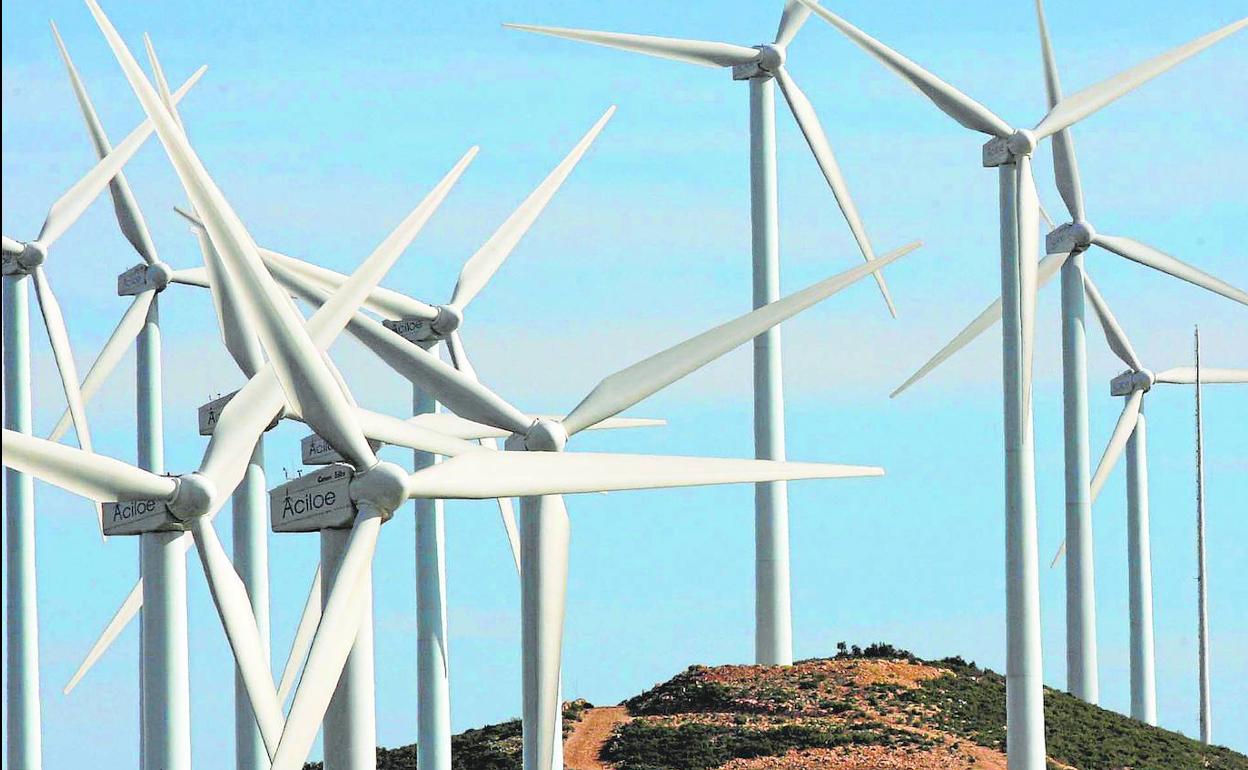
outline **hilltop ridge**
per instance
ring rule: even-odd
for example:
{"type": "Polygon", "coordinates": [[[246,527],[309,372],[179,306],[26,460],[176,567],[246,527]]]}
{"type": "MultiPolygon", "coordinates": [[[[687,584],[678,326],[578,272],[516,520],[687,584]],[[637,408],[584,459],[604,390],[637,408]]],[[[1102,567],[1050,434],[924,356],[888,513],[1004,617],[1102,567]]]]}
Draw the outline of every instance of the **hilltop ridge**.
{"type": "MultiPolygon", "coordinates": [[[[582,700],[565,703],[565,765],[568,770],[972,770],[1005,770],[1005,685],[1003,676],[956,657],[929,662],[882,643],[863,648],[840,645],[836,657],[800,661],[789,667],[742,665],[709,667],[695,665],[617,706],[597,708],[582,700]]],[[[1045,700],[1048,766],[1055,770],[1248,770],[1248,757],[1224,747],[1205,746],[1178,733],[1152,727],[1046,687],[1045,700]]],[[[516,720],[464,732],[453,738],[453,767],[457,770],[520,770],[520,723],[516,720]]],[[[378,750],[378,770],[415,769],[415,745],[378,750]]]]}

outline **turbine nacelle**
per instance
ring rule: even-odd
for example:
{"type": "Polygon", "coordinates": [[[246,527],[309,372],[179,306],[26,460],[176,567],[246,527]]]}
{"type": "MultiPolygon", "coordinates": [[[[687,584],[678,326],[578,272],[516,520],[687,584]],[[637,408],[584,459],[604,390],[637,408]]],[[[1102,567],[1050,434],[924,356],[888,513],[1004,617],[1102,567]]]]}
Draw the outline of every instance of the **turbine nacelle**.
{"type": "Polygon", "coordinates": [[[1157,381],[1155,373],[1148,369],[1140,369],[1142,370],[1125,372],[1111,380],[1110,387],[1111,395],[1118,396],[1127,396],[1136,391],[1148,392],[1157,381]]]}
{"type": "Polygon", "coordinates": [[[1078,221],[1062,225],[1050,232],[1046,237],[1046,251],[1050,254],[1069,252],[1077,253],[1087,250],[1092,244],[1096,236],[1096,232],[1092,225],[1085,221],[1078,221]]]}
{"type": "Polygon", "coordinates": [[[117,292],[119,296],[133,296],[146,291],[154,291],[158,293],[164,290],[171,282],[174,274],[173,269],[163,262],[156,262],[152,264],[142,263],[127,270],[118,276],[117,283],[117,292]]]}
{"type": "Polygon", "coordinates": [[[1021,129],[1008,136],[997,136],[987,142],[983,147],[983,167],[996,167],[1013,163],[1019,158],[1030,156],[1034,151],[1038,143],[1035,133],[1026,129],[1021,129]]]}

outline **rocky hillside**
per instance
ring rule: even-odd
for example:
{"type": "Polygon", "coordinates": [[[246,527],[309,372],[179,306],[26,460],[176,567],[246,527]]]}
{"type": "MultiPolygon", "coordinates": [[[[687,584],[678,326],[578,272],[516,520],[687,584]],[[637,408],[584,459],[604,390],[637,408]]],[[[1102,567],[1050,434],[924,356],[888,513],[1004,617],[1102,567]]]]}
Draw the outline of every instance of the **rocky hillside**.
{"type": "MultiPolygon", "coordinates": [[[[616,707],[595,708],[582,701],[570,702],[565,709],[565,757],[568,770],[880,770],[1005,769],[1005,687],[1003,677],[955,657],[930,663],[883,644],[861,649],[843,647],[835,658],[806,660],[785,668],[754,666],[693,667],[616,707]]],[[[1047,745],[1051,768],[1087,770],[1248,770],[1248,756],[1220,747],[1206,747],[1179,734],[1146,725],[1046,689],[1047,745]]],[[[453,739],[455,770],[520,770],[520,724],[514,721],[463,732],[453,739]]],[[[378,751],[378,767],[384,770],[415,769],[415,746],[378,751]]]]}

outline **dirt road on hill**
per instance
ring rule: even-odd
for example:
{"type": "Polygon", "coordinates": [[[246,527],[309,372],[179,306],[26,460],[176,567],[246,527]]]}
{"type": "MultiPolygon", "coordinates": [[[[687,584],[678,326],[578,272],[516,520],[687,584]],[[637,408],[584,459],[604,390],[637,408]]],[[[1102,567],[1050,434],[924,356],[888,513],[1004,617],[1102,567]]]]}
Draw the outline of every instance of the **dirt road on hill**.
{"type": "Polygon", "coordinates": [[[599,760],[599,754],[615,727],[629,718],[625,706],[594,708],[585,711],[580,721],[576,723],[564,744],[564,765],[569,770],[612,770],[612,766],[599,760]]]}

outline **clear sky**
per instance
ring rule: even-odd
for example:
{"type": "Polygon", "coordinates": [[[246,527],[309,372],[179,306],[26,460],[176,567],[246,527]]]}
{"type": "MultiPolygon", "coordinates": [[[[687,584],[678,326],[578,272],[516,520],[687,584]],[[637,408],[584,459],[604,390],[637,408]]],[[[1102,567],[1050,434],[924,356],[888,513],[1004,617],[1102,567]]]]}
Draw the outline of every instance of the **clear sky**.
{"type": "MultiPolygon", "coordinates": [[[[518,21],[754,43],[772,39],[782,3],[528,0],[485,3],[142,3],[113,0],[105,8],[135,51],[148,30],[174,82],[206,62],[210,71],[181,107],[194,145],[259,242],[345,271],[362,258],[472,143],[482,154],[385,283],[428,301],[446,301],[461,264],[611,103],[620,111],[508,264],[473,305],[464,329],[483,379],[525,409],[558,413],[571,407],[604,375],[749,307],[747,88],[721,72],[503,30],[499,22],[518,21]]],[[[789,67],[818,110],[879,251],[922,237],[927,246],[887,271],[901,317],[891,321],[869,280],[785,325],[788,452],[795,459],[883,465],[885,479],[795,483],[791,488],[794,627],[798,657],[831,655],[837,641],[887,641],[925,656],[961,655],[1000,670],[1005,662],[999,334],[995,330],[897,401],[886,395],[998,293],[995,178],[979,166],[982,138],[955,125],[820,20],[812,19],[790,48],[789,67]]],[[[752,658],[752,490],[735,487],[570,498],[574,530],[565,652],[565,695],[613,703],[695,663],[744,663],[752,658]]],[[[1240,34],[1077,126],[1076,133],[1090,218],[1099,231],[1138,238],[1246,287],[1243,235],[1248,148],[1248,38],[1240,34]]],[[[137,541],[100,543],[84,500],[38,486],[39,611],[46,766],[105,768],[137,766],[137,629],[131,628],[69,698],[59,691],[137,576],[137,541]]],[[[93,154],[46,21],[55,18],[114,141],[136,126],[142,113],[86,9],[73,0],[3,4],[3,233],[32,239],[52,201],[91,166],[93,154]]],[[[1045,101],[1032,3],[876,1],[834,3],[833,8],[1022,126],[1038,122],[1045,101]]],[[[520,714],[518,584],[493,504],[447,505],[453,720],[456,731],[520,714]]],[[[1192,389],[1166,385],[1148,395],[1159,721],[1190,735],[1197,733],[1192,389]]],[[[1248,391],[1225,385],[1205,391],[1215,740],[1248,751],[1248,578],[1248,391]]],[[[1248,366],[1246,309],[1103,252],[1090,253],[1087,264],[1149,367],[1188,364],[1192,324],[1201,324],[1209,365],[1248,366]]],[[[1229,22],[1244,12],[1240,1],[1051,2],[1050,23],[1068,92],[1229,22]]],[[[632,411],[670,420],[665,429],[577,437],[576,449],[751,456],[749,348],[729,355],[632,411]]],[[[174,286],[163,298],[167,467],[193,468],[205,442],[195,434],[195,407],[242,382],[219,344],[207,294],[174,286]]],[[[1046,566],[1063,533],[1058,307],[1055,285],[1040,298],[1036,417],[1045,682],[1064,683],[1064,571],[1046,566]]],[[[385,527],[375,565],[379,741],[390,746],[415,740],[413,517],[401,512],[385,527]]],[[[779,115],[783,284],[790,291],[859,263],[860,256],[792,119],[779,115]]],[[[83,371],[124,310],[113,277],[137,262],[101,201],[57,245],[48,263],[83,371]]],[[[229,652],[194,555],[189,562],[193,749],[198,765],[220,767],[233,742],[229,652]]],[[[1095,508],[1102,705],[1128,708],[1124,470],[1118,469],[1095,508]]],[[[154,139],[127,168],[163,259],[178,268],[198,262],[197,246],[170,208],[185,197],[154,139]]],[[[319,552],[313,536],[271,536],[274,667],[281,669],[319,552]]],[[[126,359],[91,411],[99,451],[134,459],[133,360],[126,359]]],[[[408,386],[347,341],[332,351],[362,404],[400,414],[411,405],[408,386]]],[[[1120,408],[1107,383],[1122,367],[1089,328],[1093,453],[1098,457],[1120,408]]],[[[36,431],[45,435],[63,408],[59,386],[36,314],[36,431]]],[[[280,427],[267,443],[270,478],[296,470],[300,427],[280,427]]],[[[1042,198],[1052,212],[1059,209],[1046,147],[1036,158],[1042,198]]]]}

